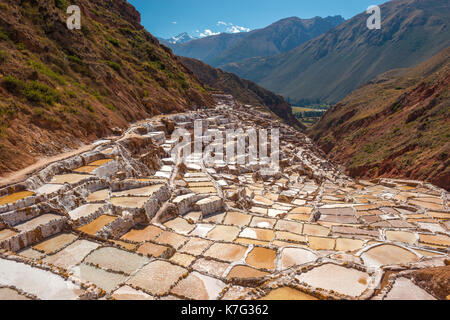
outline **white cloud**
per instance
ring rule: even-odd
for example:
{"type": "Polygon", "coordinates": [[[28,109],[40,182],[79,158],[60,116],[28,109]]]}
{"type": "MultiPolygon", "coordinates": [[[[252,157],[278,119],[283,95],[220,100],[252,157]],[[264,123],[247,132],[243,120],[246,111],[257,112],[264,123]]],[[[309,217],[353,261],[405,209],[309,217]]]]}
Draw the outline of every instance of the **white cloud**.
{"type": "Polygon", "coordinates": [[[248,28],[240,26],[234,25],[232,25],[226,29],[227,32],[232,33],[249,32],[250,30],[250,28],[248,28]]]}
{"type": "Polygon", "coordinates": [[[173,21],[172,24],[177,24],[177,22],[175,21],[173,21]]]}
{"type": "Polygon", "coordinates": [[[205,29],[204,32],[200,33],[200,37],[204,37],[216,35],[220,34],[220,32],[214,32],[209,29],[205,29]]]}
{"type": "Polygon", "coordinates": [[[218,26],[222,25],[227,26],[228,24],[227,23],[222,21],[218,21],[217,24],[218,26]]]}

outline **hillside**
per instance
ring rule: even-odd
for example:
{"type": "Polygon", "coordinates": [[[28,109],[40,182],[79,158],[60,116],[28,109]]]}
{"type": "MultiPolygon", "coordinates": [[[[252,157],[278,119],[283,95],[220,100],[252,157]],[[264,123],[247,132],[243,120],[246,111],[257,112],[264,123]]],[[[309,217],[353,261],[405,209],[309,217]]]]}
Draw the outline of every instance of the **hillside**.
{"type": "Polygon", "coordinates": [[[258,107],[266,106],[275,114],[284,120],[289,124],[303,130],[307,128],[297,121],[293,115],[291,107],[283,98],[265,89],[250,81],[242,79],[235,75],[212,67],[198,60],[184,57],[181,58],[182,63],[196,75],[201,82],[206,84],[210,87],[224,93],[233,95],[238,101],[244,104],[249,104],[258,107]]]}
{"type": "Polygon", "coordinates": [[[302,105],[320,102],[332,104],[338,102],[359,86],[366,83],[381,73],[397,68],[411,67],[428,59],[450,45],[450,31],[448,25],[450,18],[450,7],[447,0],[393,0],[381,6],[382,18],[382,30],[369,30],[365,24],[369,16],[365,12],[347,21],[318,37],[286,53],[267,58],[254,58],[245,60],[239,63],[231,63],[221,68],[239,76],[256,82],[266,88],[284,96],[294,104],[302,105]]]}
{"type": "Polygon", "coordinates": [[[259,29],[246,33],[228,34],[224,33],[214,36],[192,41],[182,44],[167,44],[173,50],[175,54],[182,56],[198,59],[216,67],[233,62],[238,62],[247,58],[271,56],[291,50],[299,45],[320,35],[345,21],[341,16],[327,17],[326,18],[316,17],[309,19],[301,19],[297,17],[292,17],[280,20],[263,29],[259,29]]]}
{"type": "Polygon", "coordinates": [[[410,69],[399,69],[382,74],[370,83],[357,90],[326,112],[322,119],[309,131],[310,135],[328,155],[330,159],[345,165],[352,176],[369,178],[380,177],[403,177],[429,181],[448,190],[450,189],[450,74],[450,48],[447,48],[426,62],[410,69]]]}
{"type": "Polygon", "coordinates": [[[178,60],[168,48],[159,45],[158,41],[140,25],[140,14],[124,0],[71,1],[82,8],[82,29],[70,31],[66,26],[66,8],[69,1],[61,0],[4,0],[0,6],[0,174],[19,169],[31,164],[43,156],[50,156],[110,134],[118,127],[124,128],[131,122],[157,114],[183,111],[197,106],[212,105],[213,101],[202,85],[178,60]]]}

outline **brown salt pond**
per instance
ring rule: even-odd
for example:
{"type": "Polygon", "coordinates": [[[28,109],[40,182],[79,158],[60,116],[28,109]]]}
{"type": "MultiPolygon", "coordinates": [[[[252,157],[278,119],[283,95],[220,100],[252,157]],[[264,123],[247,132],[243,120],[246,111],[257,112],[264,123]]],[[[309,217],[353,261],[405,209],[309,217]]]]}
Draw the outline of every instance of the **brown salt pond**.
{"type": "Polygon", "coordinates": [[[238,212],[228,212],[223,223],[227,225],[235,225],[241,227],[245,226],[249,224],[252,218],[252,216],[244,213],[238,212]]]}
{"type": "Polygon", "coordinates": [[[171,232],[167,231],[163,231],[155,240],[157,242],[163,244],[169,245],[176,249],[178,249],[186,242],[188,238],[184,236],[171,232]]]}
{"type": "Polygon", "coordinates": [[[434,297],[421,288],[417,286],[410,280],[406,278],[401,277],[397,279],[393,285],[392,288],[384,299],[387,300],[437,300],[434,297]]]}
{"type": "Polygon", "coordinates": [[[202,254],[213,242],[211,241],[198,238],[190,238],[189,241],[178,251],[185,253],[191,254],[196,256],[202,254]]]}
{"type": "Polygon", "coordinates": [[[92,173],[95,169],[99,168],[96,166],[84,166],[73,170],[74,172],[79,173],[92,173]]]}
{"type": "Polygon", "coordinates": [[[318,299],[314,297],[295,289],[288,287],[281,287],[283,288],[278,288],[273,290],[267,295],[257,300],[267,300],[271,301],[280,300],[286,301],[303,300],[318,300],[318,299]]]}
{"type": "Polygon", "coordinates": [[[228,263],[219,262],[214,260],[210,260],[202,258],[201,258],[196,261],[195,262],[192,266],[193,269],[216,277],[223,277],[223,276],[227,269],[229,265],[228,263]]]}
{"type": "Polygon", "coordinates": [[[251,266],[259,269],[274,270],[275,268],[275,261],[277,252],[275,250],[257,247],[256,247],[247,255],[246,262],[247,264],[251,266]]]}
{"type": "Polygon", "coordinates": [[[156,192],[161,189],[164,185],[162,184],[157,184],[159,185],[154,185],[138,188],[121,191],[112,193],[112,196],[116,198],[117,197],[147,197],[151,196],[156,192]]]}
{"type": "Polygon", "coordinates": [[[241,260],[244,256],[247,250],[247,248],[243,246],[233,244],[229,244],[215,243],[206,251],[204,255],[223,261],[232,262],[241,260]]]}
{"type": "Polygon", "coordinates": [[[53,255],[46,257],[43,261],[57,266],[67,270],[79,263],[93,250],[99,247],[97,243],[85,240],[78,240],[76,241],[57,253],[53,255]]]}
{"type": "Polygon", "coordinates": [[[146,241],[153,240],[161,234],[163,230],[157,227],[150,225],[143,229],[133,229],[121,237],[122,240],[132,241],[133,242],[137,242],[137,243],[146,241]]]}
{"type": "Polygon", "coordinates": [[[213,300],[217,299],[219,295],[224,288],[225,287],[225,283],[217,279],[207,276],[201,274],[197,272],[194,272],[190,274],[189,273],[188,277],[180,281],[171,291],[174,294],[184,297],[188,299],[201,300],[213,300]]]}
{"type": "Polygon", "coordinates": [[[313,269],[296,277],[298,281],[303,282],[315,288],[322,288],[329,291],[334,291],[348,296],[357,297],[361,295],[368,286],[369,280],[369,276],[368,274],[355,269],[347,268],[329,263],[313,269]]]}
{"type": "Polygon", "coordinates": [[[90,264],[97,266],[97,265],[105,269],[123,273],[130,274],[142,266],[150,260],[137,254],[128,252],[123,250],[112,247],[104,247],[98,249],[94,251],[85,258],[83,262],[90,264]],[[112,256],[115,259],[111,259],[112,256]]]}
{"type": "Polygon", "coordinates": [[[170,259],[170,261],[176,264],[178,264],[186,268],[189,267],[196,258],[196,257],[193,256],[188,254],[179,253],[175,253],[170,259]]]}
{"type": "Polygon", "coordinates": [[[143,208],[146,203],[147,203],[149,198],[147,197],[114,197],[110,199],[111,204],[112,204],[119,207],[132,208],[143,208]]]}
{"type": "Polygon", "coordinates": [[[414,233],[401,231],[395,231],[387,230],[386,233],[386,239],[390,241],[397,241],[406,243],[411,244],[415,244],[416,242],[416,236],[414,233]]]}
{"type": "Polygon", "coordinates": [[[121,287],[115,291],[114,292],[111,297],[115,300],[154,300],[155,298],[141,291],[135,289],[127,285],[121,287]]]}
{"type": "Polygon", "coordinates": [[[117,219],[117,217],[108,215],[102,215],[90,223],[83,226],[77,229],[79,231],[90,235],[94,235],[101,230],[107,225],[111,223],[117,219]]]}
{"type": "Polygon", "coordinates": [[[28,197],[30,197],[34,195],[34,193],[30,191],[20,191],[22,192],[17,192],[10,195],[5,196],[0,198],[0,206],[2,206],[8,204],[12,204],[16,202],[24,199],[28,197]]]}
{"type": "Polygon", "coordinates": [[[233,241],[237,237],[240,232],[240,228],[233,226],[228,226],[218,225],[207,234],[207,238],[217,241],[233,241]]]}
{"type": "Polygon", "coordinates": [[[101,159],[103,160],[98,160],[90,163],[87,165],[92,166],[101,166],[110,162],[114,160],[112,159],[101,159]]]}
{"type": "Polygon", "coordinates": [[[265,241],[271,241],[274,239],[274,235],[275,235],[273,230],[266,229],[250,228],[246,228],[240,233],[239,237],[247,238],[265,241]]]}
{"type": "Polygon", "coordinates": [[[75,184],[80,182],[83,180],[88,179],[92,177],[91,175],[79,174],[65,174],[63,175],[58,175],[54,176],[50,182],[50,183],[55,184],[75,184]]]}
{"type": "Polygon", "coordinates": [[[189,222],[184,219],[179,217],[175,219],[164,223],[165,226],[177,232],[178,233],[186,235],[187,234],[192,231],[195,227],[195,225],[188,223],[189,222]]]}
{"type": "Polygon", "coordinates": [[[280,270],[285,270],[295,266],[301,265],[313,262],[319,257],[310,251],[304,249],[298,248],[284,248],[281,253],[281,257],[279,262],[279,266],[280,270]]]}
{"type": "Polygon", "coordinates": [[[254,268],[247,266],[242,265],[238,265],[233,267],[230,271],[227,276],[227,279],[245,279],[258,278],[262,278],[267,276],[271,274],[270,273],[258,270],[254,268]]]}
{"type": "Polygon", "coordinates": [[[167,254],[170,249],[170,247],[160,245],[151,243],[145,243],[138,248],[137,253],[138,253],[151,257],[155,257],[157,258],[167,254]]]}
{"type": "Polygon", "coordinates": [[[137,288],[141,288],[153,295],[163,295],[168,294],[171,287],[182,277],[187,273],[186,269],[164,261],[153,261],[142,268],[131,278],[126,283],[137,288]]]}
{"type": "Polygon", "coordinates": [[[19,294],[19,292],[10,288],[4,287],[6,288],[0,288],[0,301],[9,300],[31,300],[31,299],[26,297],[26,296],[19,294]]]}
{"type": "Polygon", "coordinates": [[[388,244],[384,244],[382,245],[376,246],[364,252],[361,257],[366,265],[372,267],[379,267],[385,265],[393,265],[413,262],[418,261],[418,257],[413,253],[401,247],[388,244]]]}
{"type": "Polygon", "coordinates": [[[87,197],[87,201],[90,202],[101,202],[106,201],[109,197],[109,189],[104,189],[92,193],[87,197]]]}
{"type": "Polygon", "coordinates": [[[83,263],[80,265],[72,268],[74,275],[84,281],[87,281],[94,284],[108,293],[112,291],[119,284],[123,282],[127,279],[127,276],[122,274],[109,272],[83,263]]]}
{"type": "Polygon", "coordinates": [[[40,216],[39,216],[28,221],[15,226],[16,229],[22,232],[26,232],[31,231],[42,225],[44,225],[52,221],[58,220],[60,219],[64,219],[64,217],[53,214],[44,214],[40,216]]]}
{"type": "Polygon", "coordinates": [[[62,249],[63,248],[74,242],[78,237],[76,235],[69,233],[64,233],[55,236],[40,243],[34,246],[33,249],[43,252],[47,254],[51,254],[62,249]]]}

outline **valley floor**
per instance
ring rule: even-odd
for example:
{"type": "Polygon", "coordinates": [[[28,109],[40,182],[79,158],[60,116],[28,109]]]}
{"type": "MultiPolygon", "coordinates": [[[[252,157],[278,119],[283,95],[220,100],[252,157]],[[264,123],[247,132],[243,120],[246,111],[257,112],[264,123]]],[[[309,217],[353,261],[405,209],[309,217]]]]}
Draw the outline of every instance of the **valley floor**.
{"type": "Polygon", "coordinates": [[[428,183],[407,180],[379,179],[373,181],[355,180],[345,175],[325,159],[324,154],[303,134],[261,112],[240,106],[229,96],[220,96],[217,108],[156,118],[132,126],[123,137],[98,141],[86,152],[52,163],[23,181],[0,190],[0,299],[145,299],[152,300],[185,299],[205,300],[268,299],[305,300],[322,299],[448,299],[449,285],[450,211],[448,205],[449,193],[428,183]],[[169,136],[176,127],[192,130],[195,119],[208,125],[207,137],[233,129],[280,128],[280,170],[266,173],[264,164],[239,165],[222,163],[209,165],[197,157],[190,157],[185,165],[169,155],[179,141],[169,136]]]}

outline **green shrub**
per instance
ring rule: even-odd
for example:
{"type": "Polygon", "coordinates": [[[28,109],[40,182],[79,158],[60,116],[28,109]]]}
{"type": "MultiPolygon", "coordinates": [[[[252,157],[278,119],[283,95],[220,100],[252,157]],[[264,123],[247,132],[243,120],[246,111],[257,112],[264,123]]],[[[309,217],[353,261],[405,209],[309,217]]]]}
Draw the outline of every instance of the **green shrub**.
{"type": "Polygon", "coordinates": [[[65,1],[67,0],[55,0],[54,3],[55,1],[55,6],[60,9],[62,10],[66,10],[68,6],[67,2],[65,1]]]}
{"type": "Polygon", "coordinates": [[[78,57],[74,55],[68,55],[67,57],[69,61],[77,64],[81,64],[79,65],[83,64],[83,61],[78,57]]]}
{"type": "Polygon", "coordinates": [[[117,40],[113,38],[108,38],[108,41],[113,45],[116,47],[120,47],[120,45],[118,41],[119,40],[117,40]]]}
{"type": "Polygon", "coordinates": [[[113,69],[118,72],[120,72],[121,67],[120,66],[118,63],[111,61],[106,61],[107,64],[113,69]]]}
{"type": "Polygon", "coordinates": [[[1,27],[0,28],[0,40],[4,41],[8,41],[9,40],[9,36],[5,33],[1,27]]]}
{"type": "Polygon", "coordinates": [[[2,81],[2,86],[8,91],[13,94],[17,94],[21,93],[21,92],[25,86],[25,82],[21,80],[11,76],[6,76],[2,81]]]}
{"type": "Polygon", "coordinates": [[[53,105],[55,102],[59,101],[60,97],[59,93],[45,84],[38,81],[32,81],[29,83],[27,83],[22,80],[15,78],[11,76],[6,76],[2,82],[2,86],[11,93],[17,95],[22,95],[29,101],[33,103],[53,105]]]}
{"type": "Polygon", "coordinates": [[[23,90],[23,95],[31,102],[40,104],[44,103],[52,106],[55,102],[59,101],[60,97],[59,93],[54,90],[43,83],[37,81],[33,81],[27,84],[23,90]]]}

